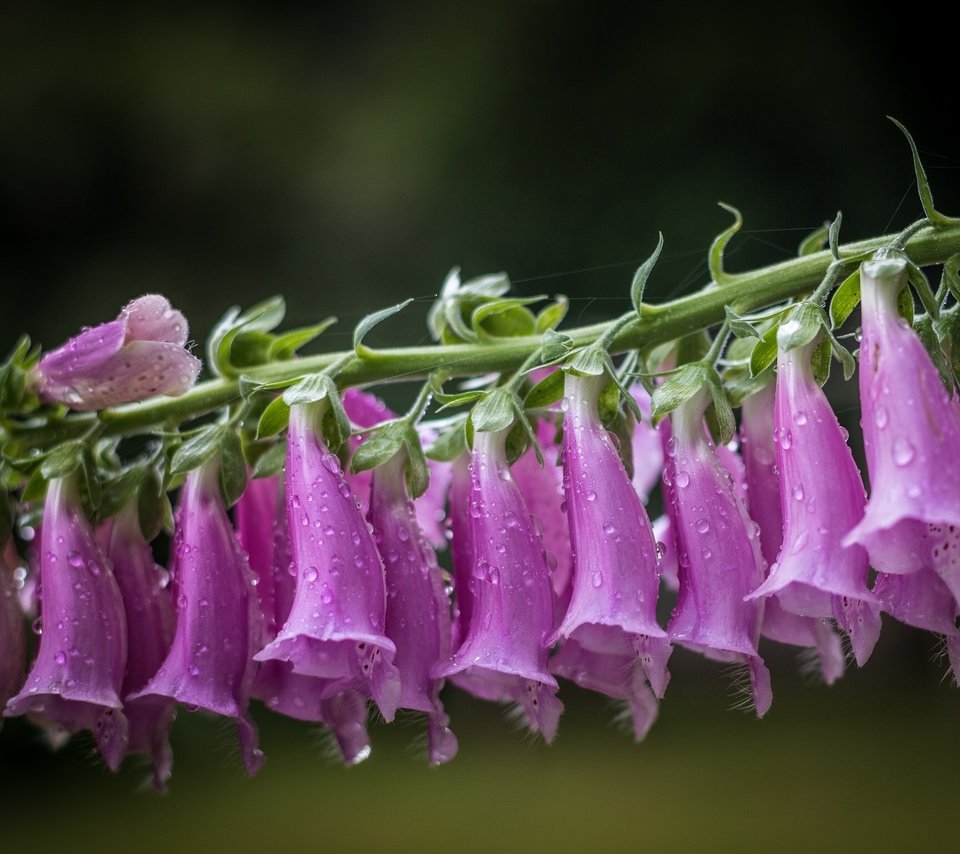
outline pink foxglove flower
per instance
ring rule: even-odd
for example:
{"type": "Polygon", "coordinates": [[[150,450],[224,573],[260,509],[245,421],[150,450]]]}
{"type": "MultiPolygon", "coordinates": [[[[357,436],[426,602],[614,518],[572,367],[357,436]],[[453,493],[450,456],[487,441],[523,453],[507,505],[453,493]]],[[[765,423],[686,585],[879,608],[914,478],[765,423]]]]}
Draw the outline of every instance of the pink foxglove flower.
{"type": "Polygon", "coordinates": [[[248,775],[259,771],[264,756],[257,746],[257,730],[247,710],[256,669],[253,656],[259,644],[261,630],[254,575],[227,516],[219,488],[219,460],[215,456],[188,474],[180,496],[171,571],[177,607],[177,621],[172,645],[162,665],[145,687],[131,696],[130,700],[170,698],[191,708],[199,708],[236,720],[243,762],[248,775]]]}
{"type": "Polygon", "coordinates": [[[507,462],[505,446],[507,430],[475,433],[471,462],[468,508],[471,563],[471,612],[463,640],[451,659],[434,670],[434,677],[456,677],[455,683],[488,700],[515,702],[522,708],[529,725],[550,741],[555,734],[563,704],[556,698],[557,682],[548,670],[547,638],[553,626],[553,594],[545,553],[507,462]]]}
{"type": "Polygon", "coordinates": [[[44,355],[37,368],[36,381],[39,396],[46,403],[61,403],[78,410],[89,410],[136,401],[155,395],[177,396],[184,393],[194,384],[201,368],[201,362],[184,348],[188,337],[188,324],[183,315],[172,307],[164,296],[146,295],[130,302],[115,320],[83,331],[60,347],[44,355]]]}
{"type": "Polygon", "coordinates": [[[574,557],[573,592],[567,611],[551,641],[570,637],[589,652],[637,656],[656,696],[663,697],[669,678],[667,663],[672,649],[665,632],[656,621],[656,608],[659,589],[659,574],[656,542],[646,511],[626,472],[609,433],[601,423],[598,408],[599,395],[605,383],[605,377],[581,377],[568,373],[565,380],[565,401],[563,452],[566,507],[574,557]]]}
{"type": "MultiPolygon", "coordinates": [[[[747,506],[749,514],[756,524],[762,553],[768,568],[775,563],[783,541],[783,514],[781,508],[779,470],[776,463],[775,423],[775,386],[771,383],[746,398],[742,403],[741,435],[747,506]]],[[[845,663],[840,639],[826,619],[802,616],[785,611],[776,595],[765,597],[762,634],[774,641],[814,650],[825,682],[830,685],[843,674],[845,663]]]]}
{"type": "Polygon", "coordinates": [[[744,664],[749,672],[753,706],[761,717],[773,702],[769,674],[757,650],[762,620],[763,605],[743,599],[763,578],[764,564],[752,520],[748,516],[739,491],[704,431],[704,415],[708,399],[703,389],[671,413],[671,434],[665,443],[664,491],[678,550],[680,594],[667,630],[671,640],[715,660],[744,664]]]}
{"type": "MultiPolygon", "coordinates": [[[[136,501],[128,503],[112,521],[107,551],[124,605],[128,637],[126,670],[123,682],[123,695],[127,696],[143,688],[163,663],[172,642],[176,619],[174,603],[165,583],[166,573],[155,564],[152,551],[141,533],[136,501]]],[[[172,754],[168,739],[169,730],[175,715],[175,702],[158,696],[126,701],[124,711],[129,723],[129,737],[128,752],[149,754],[153,764],[153,781],[156,788],[162,791],[171,774],[172,754]]]]}
{"type": "Polygon", "coordinates": [[[471,529],[470,499],[471,495],[471,466],[469,454],[463,454],[451,464],[450,513],[447,521],[454,582],[454,601],[452,635],[452,647],[457,648],[466,636],[472,618],[476,583],[473,577],[474,556],[471,529]]]}
{"type": "Polygon", "coordinates": [[[454,758],[458,746],[439,698],[443,680],[431,677],[432,668],[449,658],[451,649],[451,620],[450,605],[434,550],[426,541],[417,521],[414,505],[407,495],[405,481],[406,454],[401,452],[374,470],[369,517],[380,552],[384,560],[387,592],[386,634],[396,645],[397,652],[394,660],[400,675],[400,707],[426,713],[428,721],[428,755],[431,764],[438,765],[454,758]]]}
{"type": "Polygon", "coordinates": [[[659,433],[649,420],[651,412],[651,397],[642,385],[636,384],[631,387],[631,392],[646,420],[634,424],[632,439],[633,485],[645,504],[650,493],[660,479],[663,465],[663,448],[659,433]]]}
{"type": "MultiPolygon", "coordinates": [[[[370,755],[371,747],[366,725],[368,713],[365,698],[352,688],[341,689],[338,681],[294,673],[290,662],[271,660],[259,667],[252,695],[259,698],[274,712],[300,720],[325,724],[330,730],[344,765],[356,765],[370,755]]],[[[278,477],[251,480],[236,507],[238,537],[250,556],[251,567],[258,578],[257,590],[260,599],[265,639],[272,640],[289,615],[295,593],[295,569],[291,559],[285,512],[281,506],[281,485],[278,477]]]]}
{"type": "Polygon", "coordinates": [[[125,670],[127,641],[123,602],[110,565],[81,509],[78,487],[72,478],[55,478],[48,483],[40,548],[40,612],[43,625],[38,653],[22,691],[7,703],[6,716],[29,714],[68,733],[91,730],[107,766],[116,771],[127,749],[128,727],[120,697],[125,670]]]}
{"type": "Polygon", "coordinates": [[[358,502],[346,481],[336,456],[327,449],[320,436],[320,409],[318,404],[299,404],[291,407],[286,468],[285,503],[292,561],[296,574],[296,591],[288,617],[275,638],[256,657],[258,661],[290,661],[295,673],[338,681],[343,689],[354,687],[373,698],[388,721],[393,719],[400,693],[399,673],[393,662],[396,646],[385,634],[386,599],[383,564],[358,502]]]}
{"type": "Polygon", "coordinates": [[[921,340],[897,311],[897,296],[907,282],[906,262],[899,257],[883,257],[861,265],[862,334],[859,377],[863,433],[871,490],[865,516],[847,536],[847,542],[861,544],[869,554],[871,565],[881,573],[910,574],[925,567],[937,571],[960,602],[960,406],[947,391],[921,340]]]}
{"type": "Polygon", "coordinates": [[[861,519],[866,499],[862,482],[844,433],[812,372],[813,343],[787,350],[779,350],[775,410],[776,456],[780,487],[780,502],[783,518],[783,543],[766,581],[750,594],[751,600],[775,594],[786,612],[817,618],[833,618],[849,636],[857,663],[862,666],[868,659],[880,634],[880,604],[867,588],[868,554],[858,545],[842,546],[843,537],[861,519]]]}
{"type": "Polygon", "coordinates": [[[25,644],[24,615],[21,608],[15,581],[14,570],[19,565],[11,538],[0,549],[0,709],[20,688],[24,680],[25,644]]]}

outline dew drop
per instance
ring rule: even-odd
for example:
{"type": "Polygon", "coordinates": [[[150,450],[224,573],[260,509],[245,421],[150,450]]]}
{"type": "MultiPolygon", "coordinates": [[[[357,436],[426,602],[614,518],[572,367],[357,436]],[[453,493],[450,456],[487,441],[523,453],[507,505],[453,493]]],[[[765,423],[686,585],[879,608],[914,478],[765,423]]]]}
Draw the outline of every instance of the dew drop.
{"type": "Polygon", "coordinates": [[[616,530],[615,525],[611,522],[607,521],[603,526],[603,531],[608,535],[612,535],[616,530]]]}
{"type": "Polygon", "coordinates": [[[84,564],[84,560],[81,554],[78,551],[74,550],[69,552],[67,560],[68,560],[69,565],[75,568],[81,568],[84,564]]]}
{"type": "Polygon", "coordinates": [[[681,471],[676,474],[675,481],[676,485],[681,488],[684,488],[689,485],[690,479],[689,475],[686,471],[681,471]]]}
{"type": "Polygon", "coordinates": [[[591,581],[594,588],[598,588],[602,586],[603,582],[603,576],[601,572],[595,571],[592,575],[591,581]]]}
{"type": "Polygon", "coordinates": [[[304,579],[308,582],[313,582],[317,580],[318,576],[318,570],[312,566],[305,569],[303,575],[304,579]]]}
{"type": "Polygon", "coordinates": [[[906,466],[913,460],[915,453],[914,446],[904,437],[898,437],[893,444],[893,461],[898,466],[906,466]]]}
{"type": "Polygon", "coordinates": [[[698,533],[703,534],[708,533],[710,529],[710,525],[707,519],[703,518],[696,522],[696,529],[698,533]]]}
{"type": "Polygon", "coordinates": [[[803,487],[801,484],[796,484],[793,488],[792,492],[795,499],[799,501],[802,501],[805,495],[803,487]]]}
{"type": "Polygon", "coordinates": [[[888,422],[888,414],[886,408],[882,405],[878,405],[874,411],[874,422],[877,428],[882,429],[885,427],[888,422]]]}

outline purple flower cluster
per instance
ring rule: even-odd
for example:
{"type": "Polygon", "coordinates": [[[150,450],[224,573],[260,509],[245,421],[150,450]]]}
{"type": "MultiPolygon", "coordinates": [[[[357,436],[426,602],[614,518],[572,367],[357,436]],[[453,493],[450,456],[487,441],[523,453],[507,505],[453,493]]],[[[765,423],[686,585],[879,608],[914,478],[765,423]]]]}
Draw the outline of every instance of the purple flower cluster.
{"type": "MultiPolygon", "coordinates": [[[[864,265],[860,389],[870,490],[869,499],[844,432],[812,372],[815,341],[780,349],[775,380],[743,401],[739,445],[717,446],[707,428],[708,390],[689,393],[657,430],[644,421],[634,427],[632,475],[601,416],[605,377],[565,374],[562,406],[544,411],[537,431],[546,464],[530,449],[509,465],[510,426],[472,433],[472,448],[450,464],[431,463],[431,488],[414,503],[408,490],[409,453],[402,447],[369,473],[349,474],[322,437],[329,400],[291,405],[284,476],[251,480],[230,521],[221,493],[219,453],[188,474],[180,495],[169,575],[155,565],[132,502],[96,533],[85,517],[73,475],[50,481],[36,556],[39,585],[39,647],[26,677],[19,559],[8,541],[0,557],[0,695],[7,716],[26,714],[52,734],[90,730],[108,767],[116,768],[128,752],[150,755],[158,788],[169,778],[172,759],[167,736],[178,704],[234,719],[246,770],[255,774],[263,760],[248,707],[253,697],[280,714],[320,724],[332,733],[344,762],[352,765],[369,755],[368,705],[390,722],[401,709],[424,717],[431,764],[453,759],[458,747],[440,696],[447,682],[485,701],[508,703],[531,730],[553,739],[562,713],[558,677],[623,703],[637,740],[648,734],[668,687],[670,654],[677,646],[743,670],[746,702],[762,717],[772,703],[771,677],[761,654],[761,638],[810,650],[827,684],[843,675],[846,641],[858,666],[867,662],[880,634],[881,614],[944,636],[954,673],[960,665],[960,401],[947,392],[923,344],[897,312],[897,292],[906,284],[903,266],[880,260],[864,265]],[[666,515],[652,524],[645,503],[659,476],[666,515]],[[437,562],[449,539],[450,575],[437,562]]],[[[372,428],[393,416],[375,397],[349,390],[342,402],[354,425],[372,428]]],[[[126,311],[126,336],[141,327],[138,309],[126,311]]],[[[639,385],[633,391],[642,407],[650,402],[639,385]]]]}

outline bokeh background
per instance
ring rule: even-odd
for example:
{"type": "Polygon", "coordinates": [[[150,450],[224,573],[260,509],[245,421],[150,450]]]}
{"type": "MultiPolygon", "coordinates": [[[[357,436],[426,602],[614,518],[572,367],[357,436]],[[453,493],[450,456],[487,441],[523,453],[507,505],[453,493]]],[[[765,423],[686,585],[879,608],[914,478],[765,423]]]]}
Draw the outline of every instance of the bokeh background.
{"type": "MultiPolygon", "coordinates": [[[[846,240],[900,228],[920,213],[906,144],[884,115],[893,114],[910,127],[921,147],[941,210],[960,213],[960,144],[954,127],[950,32],[919,8],[888,17],[850,3],[760,6],[522,2],[311,4],[2,4],[0,17],[0,350],[24,331],[51,347],[85,324],[110,318],[132,296],[159,289],[187,314],[199,343],[225,308],[283,293],[291,326],[335,313],[342,323],[324,336],[324,347],[342,347],[362,314],[411,295],[421,302],[388,331],[398,343],[426,340],[419,318],[451,265],[470,276],[507,269],[521,294],[565,292],[571,299],[570,322],[598,320],[624,311],[631,272],[663,230],[667,246],[647,293],[657,300],[703,284],[708,240],[729,222],[717,200],[740,206],[747,224],[727,255],[731,269],[787,258],[805,234],[842,209],[846,240]]],[[[452,766],[428,770],[412,748],[416,727],[374,727],[375,751],[368,763],[348,771],[329,761],[314,730],[255,709],[269,761],[258,779],[242,779],[230,732],[219,722],[183,712],[174,729],[175,777],[165,799],[138,791],[144,768],[105,773],[81,740],[52,755],[19,720],[0,731],[2,850],[299,850],[643,850],[892,850],[950,844],[960,755],[960,693],[946,682],[933,638],[888,623],[871,663],[832,688],[807,684],[792,653],[766,648],[774,677],[775,707],[761,723],[737,711],[720,670],[678,650],[660,721],[639,747],[614,725],[609,704],[565,684],[567,712],[554,746],[531,742],[496,708],[453,694],[447,699],[462,750],[452,766]]],[[[849,427],[857,422],[849,390],[833,389],[849,427]]]]}

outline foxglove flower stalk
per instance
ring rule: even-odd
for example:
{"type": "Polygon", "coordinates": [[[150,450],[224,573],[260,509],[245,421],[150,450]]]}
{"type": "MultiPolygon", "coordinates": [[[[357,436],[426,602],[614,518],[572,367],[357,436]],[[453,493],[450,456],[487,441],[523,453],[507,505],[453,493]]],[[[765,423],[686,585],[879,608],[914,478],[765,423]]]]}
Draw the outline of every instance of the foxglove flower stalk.
{"type": "MultiPolygon", "coordinates": [[[[743,400],[741,415],[741,442],[747,509],[757,526],[762,555],[769,569],[775,562],[783,541],[783,514],[781,508],[779,469],[776,464],[775,421],[775,385],[770,383],[743,400]]],[[[815,650],[822,678],[829,685],[842,676],[845,665],[840,639],[826,619],[802,616],[785,611],[776,595],[765,597],[762,634],[774,641],[815,650]]]]}
{"type": "Polygon", "coordinates": [[[885,256],[861,265],[862,325],[859,378],[863,434],[871,491],[865,515],[848,535],[845,542],[859,544],[867,550],[872,566],[882,573],[909,574],[926,567],[937,571],[960,602],[960,405],[950,396],[920,339],[897,311],[897,296],[907,282],[907,265],[901,257],[885,256]]]}
{"type": "Polygon", "coordinates": [[[750,677],[752,701],[759,717],[766,713],[772,701],[769,673],[757,650],[762,621],[763,603],[744,601],[744,597],[762,581],[764,569],[759,542],[734,481],[722,464],[704,429],[704,415],[709,398],[703,389],[673,411],[665,445],[664,492],[678,548],[679,596],[667,629],[670,640],[717,660],[747,665],[750,677]]]}
{"type": "Polygon", "coordinates": [[[587,651],[622,656],[637,655],[654,693],[662,698],[669,680],[667,665],[671,649],[666,633],[656,622],[659,575],[656,543],[649,519],[598,413],[598,398],[606,381],[605,377],[579,377],[569,372],[565,379],[565,403],[563,445],[563,473],[567,514],[574,558],[573,592],[565,617],[549,642],[570,637],[587,651]]]}
{"type": "Polygon", "coordinates": [[[466,634],[451,660],[434,669],[433,677],[455,677],[456,684],[485,699],[518,703],[530,726],[550,741],[556,732],[563,706],[556,697],[557,683],[548,670],[548,649],[545,641],[553,626],[553,594],[545,553],[507,462],[505,444],[508,430],[475,433],[471,461],[468,509],[471,562],[471,613],[469,623],[461,625],[466,634]]]}
{"type": "Polygon", "coordinates": [[[259,645],[261,629],[256,596],[256,581],[245,554],[228,519],[219,488],[219,459],[216,455],[188,474],[180,496],[171,571],[176,596],[177,614],[175,634],[168,654],[148,684],[128,699],[135,700],[170,698],[190,708],[197,708],[235,719],[246,773],[255,774],[263,763],[263,755],[257,745],[257,731],[247,709],[256,670],[253,655],[259,645]]]}
{"type": "Polygon", "coordinates": [[[387,593],[386,634],[396,645],[395,663],[400,675],[399,707],[426,713],[428,720],[428,755],[431,764],[438,765],[454,758],[458,746],[439,698],[443,680],[431,677],[432,668],[449,658],[451,649],[451,624],[450,605],[434,550],[426,541],[419,527],[413,502],[408,497],[405,484],[406,453],[402,451],[374,470],[369,517],[380,552],[384,560],[387,593]]]}
{"type": "Polygon", "coordinates": [[[42,358],[36,371],[35,382],[40,399],[48,403],[61,403],[78,410],[91,410],[139,400],[155,395],[177,396],[184,393],[194,384],[201,368],[201,362],[184,348],[189,334],[186,318],[161,295],[145,295],[126,305],[116,320],[85,330],[42,358]]]}
{"type": "Polygon", "coordinates": [[[81,508],[77,484],[73,478],[55,478],[50,481],[46,495],[40,549],[41,618],[43,622],[39,650],[22,691],[7,703],[5,716],[29,714],[68,733],[90,729],[107,766],[116,771],[126,751],[128,740],[128,723],[122,711],[121,692],[128,649],[123,602],[109,562],[104,555],[81,508]]]}
{"type": "MultiPolygon", "coordinates": [[[[279,477],[250,480],[236,508],[238,538],[248,551],[252,568],[258,579],[257,590],[260,600],[265,640],[272,640],[289,615],[295,593],[295,568],[292,563],[284,508],[280,506],[281,491],[279,477]]],[[[328,727],[337,743],[337,750],[345,765],[356,765],[370,755],[371,747],[366,725],[367,719],[366,700],[354,689],[339,690],[336,681],[294,673],[289,662],[274,660],[263,663],[259,668],[252,695],[259,698],[273,711],[299,720],[322,723],[328,727]]]]}
{"type": "Polygon", "coordinates": [[[784,611],[814,618],[835,618],[841,629],[848,634],[857,663],[862,666],[869,658],[880,632],[879,603],[867,588],[868,554],[857,544],[846,547],[840,541],[861,518],[866,499],[860,475],[843,431],[813,373],[811,360],[816,341],[789,350],[781,348],[778,355],[774,432],[783,524],[783,541],[776,562],[771,564],[768,579],[749,595],[752,600],[776,594],[784,611]]]}
{"type": "Polygon", "coordinates": [[[13,545],[13,539],[9,539],[0,550],[0,709],[19,690],[23,682],[25,658],[25,644],[24,615],[21,609],[14,579],[14,569],[18,564],[13,545]]]}
{"type": "Polygon", "coordinates": [[[328,450],[319,436],[323,404],[297,404],[290,408],[285,496],[292,561],[297,573],[296,591],[289,615],[274,640],[256,655],[257,661],[289,660],[295,673],[337,681],[342,689],[355,687],[371,696],[388,722],[394,716],[400,692],[399,674],[393,662],[396,646],[385,634],[386,600],[383,565],[375,543],[335,455],[328,450]]]}
{"type": "MultiPolygon", "coordinates": [[[[107,550],[124,606],[127,629],[127,660],[122,689],[124,698],[143,688],[163,663],[172,642],[176,618],[174,604],[165,583],[165,572],[155,564],[152,551],[141,532],[136,501],[130,501],[112,521],[107,550]]],[[[168,739],[169,730],[175,715],[175,702],[161,697],[147,697],[127,701],[123,708],[129,724],[128,753],[147,753],[153,762],[153,783],[161,792],[172,773],[172,753],[168,739]]]]}

